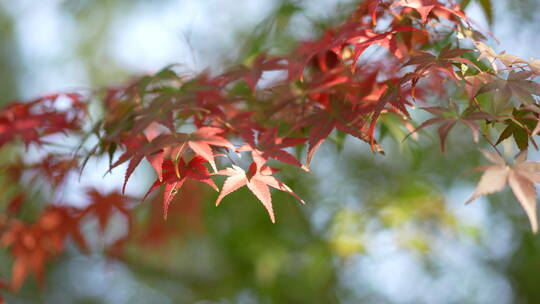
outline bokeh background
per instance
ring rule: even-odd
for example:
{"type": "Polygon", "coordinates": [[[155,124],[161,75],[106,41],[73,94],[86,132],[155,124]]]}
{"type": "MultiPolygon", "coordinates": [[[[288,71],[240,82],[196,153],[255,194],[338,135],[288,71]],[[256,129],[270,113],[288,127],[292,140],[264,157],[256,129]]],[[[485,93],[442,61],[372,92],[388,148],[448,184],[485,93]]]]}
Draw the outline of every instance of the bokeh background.
{"type": "MultiPolygon", "coordinates": [[[[85,222],[84,230],[92,245],[92,254],[82,254],[73,246],[55,263],[48,268],[46,286],[40,287],[31,279],[17,295],[5,295],[8,303],[388,303],[540,303],[540,237],[532,234],[525,214],[509,190],[463,205],[479,175],[466,171],[484,162],[466,132],[451,132],[446,155],[439,153],[437,137],[433,136],[413,145],[390,139],[384,141],[386,156],[372,154],[367,145],[349,138],[335,143],[325,143],[317,154],[312,175],[294,169],[283,173],[284,180],[309,203],[304,207],[282,193],[274,193],[277,224],[271,224],[259,203],[245,189],[233,194],[218,208],[214,207],[215,194],[200,192],[196,185],[190,186],[174,201],[169,221],[160,224],[164,231],[148,231],[148,242],[128,250],[123,260],[116,259],[102,250],[126,233],[126,221],[119,213],[103,235],[97,233],[97,222],[85,222]]],[[[323,0],[297,1],[238,0],[0,0],[0,105],[49,93],[124,84],[135,75],[155,72],[169,64],[178,63],[185,71],[219,70],[262,50],[286,53],[297,40],[317,36],[325,28],[343,19],[354,5],[354,1],[323,0]]],[[[489,24],[479,2],[472,1],[466,11],[481,27],[491,30],[500,42],[495,48],[522,57],[540,57],[540,3],[536,0],[493,1],[493,24],[489,24]]],[[[121,188],[124,166],[103,177],[109,163],[104,159],[90,162],[80,183],[75,176],[62,194],[65,200],[81,206],[88,202],[82,190],[90,184],[105,192],[121,188]]],[[[141,166],[135,173],[127,188],[128,195],[141,196],[154,177],[148,167],[141,166]]],[[[158,202],[146,201],[135,207],[141,220],[162,221],[158,202]]],[[[10,267],[6,253],[0,254],[0,273],[9,274],[10,267]]],[[[532,154],[531,159],[540,160],[540,155],[532,154]]]]}

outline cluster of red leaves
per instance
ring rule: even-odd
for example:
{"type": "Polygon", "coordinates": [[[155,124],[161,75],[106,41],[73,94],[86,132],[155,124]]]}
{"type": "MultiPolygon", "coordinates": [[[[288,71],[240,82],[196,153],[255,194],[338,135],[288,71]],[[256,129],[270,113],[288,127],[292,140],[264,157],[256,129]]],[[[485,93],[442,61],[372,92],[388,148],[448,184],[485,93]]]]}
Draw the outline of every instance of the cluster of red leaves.
{"type": "Polygon", "coordinates": [[[75,131],[80,129],[81,121],[84,117],[85,113],[85,105],[81,100],[82,96],[77,93],[70,93],[68,94],[57,94],[45,96],[29,102],[23,103],[12,103],[0,111],[0,147],[16,139],[21,139],[27,145],[31,143],[41,144],[44,136],[60,133],[66,134],[69,131],[75,131]],[[59,109],[58,100],[69,100],[70,104],[65,106],[66,110],[59,109]]]}
{"type": "Polygon", "coordinates": [[[119,146],[126,151],[111,165],[111,169],[125,162],[129,162],[125,177],[125,184],[143,159],[148,159],[158,176],[149,193],[165,183],[163,206],[165,215],[172,199],[187,178],[199,180],[218,190],[204,162],[208,162],[215,174],[228,176],[216,202],[217,205],[226,195],[245,185],[260,200],[274,222],[271,198],[268,186],[293,194],[292,190],[273,176],[274,169],[267,166],[270,160],[287,163],[307,170],[316,151],[334,130],[351,135],[369,143],[375,151],[383,152],[374,137],[378,118],[387,112],[409,117],[407,107],[414,103],[413,92],[422,97],[429,90],[440,90],[441,83],[417,85],[428,74],[445,74],[450,81],[459,77],[454,70],[454,63],[475,65],[467,59],[458,57],[469,50],[445,48],[438,57],[420,50],[438,38],[429,33],[427,22],[433,21],[455,27],[469,27],[468,21],[457,6],[447,6],[437,1],[426,4],[422,2],[406,2],[368,1],[363,3],[348,21],[338,27],[330,29],[319,39],[300,43],[290,56],[273,57],[266,54],[259,55],[247,66],[237,67],[218,75],[212,75],[208,72],[188,77],[179,75],[169,68],[151,76],[144,77],[124,88],[111,89],[105,98],[105,106],[113,110],[106,113],[101,126],[93,130],[101,140],[93,151],[112,154],[119,146]],[[365,64],[357,64],[368,48],[376,46],[386,48],[390,57],[382,57],[365,64]],[[218,171],[215,156],[243,155],[237,163],[229,157],[229,165],[218,171]],[[266,72],[281,72],[284,79],[262,86],[260,82],[266,72]],[[306,141],[309,145],[304,163],[286,149],[303,146],[306,141]],[[392,18],[392,22],[383,29],[377,28],[377,18],[392,18]],[[195,131],[188,133],[178,131],[185,125],[195,126],[195,131]],[[415,71],[405,75],[403,69],[411,65],[417,65],[415,71]],[[242,144],[234,146],[231,142],[232,138],[242,144]],[[288,135],[279,136],[284,130],[288,135]]]}
{"type": "Polygon", "coordinates": [[[63,251],[65,239],[71,235],[79,244],[82,248],[86,248],[86,244],[78,227],[80,218],[73,215],[73,210],[67,207],[53,206],[48,206],[41,214],[34,224],[25,224],[17,220],[10,221],[1,236],[0,241],[1,245],[8,248],[14,260],[12,271],[11,288],[16,291],[20,288],[29,274],[33,274],[37,279],[39,283],[43,282],[45,266],[51,259],[58,255],[63,251]]]}
{"type": "MultiPolygon", "coordinates": [[[[103,97],[104,115],[84,137],[95,136],[99,143],[87,153],[87,157],[109,154],[110,170],[127,163],[123,189],[138,166],[145,159],[152,165],[157,177],[146,195],[163,186],[162,212],[165,217],[176,194],[193,181],[202,182],[219,192],[216,206],[230,193],[246,186],[262,204],[274,223],[271,188],[288,193],[302,201],[290,188],[276,177],[275,164],[284,163],[308,171],[317,150],[333,134],[353,136],[369,144],[373,151],[384,153],[376,132],[388,115],[398,115],[408,130],[415,132],[437,123],[442,151],[449,133],[458,122],[470,128],[476,142],[481,134],[494,148],[500,141],[512,136],[520,148],[527,148],[538,130],[540,85],[533,81],[540,73],[538,60],[526,60],[503,53],[498,54],[488,47],[482,34],[476,31],[462,10],[451,1],[425,0],[369,0],[361,3],[353,14],[341,25],[328,29],[320,38],[302,42],[287,56],[259,55],[245,64],[215,75],[207,71],[187,76],[167,68],[154,75],[142,77],[124,87],[108,89],[103,97]],[[416,104],[435,116],[413,128],[408,110],[416,104]],[[450,85],[464,100],[461,111],[447,89],[450,85]],[[486,128],[500,132],[498,143],[492,143],[486,128]],[[213,179],[218,175],[227,176],[220,189],[213,179]],[[433,94],[448,102],[449,106],[433,103],[433,94]],[[272,81],[261,81],[270,73],[282,76],[272,81]],[[118,159],[114,160],[115,151],[124,150],[118,159]],[[298,152],[305,149],[305,158],[298,152]]],[[[2,244],[10,249],[14,262],[11,287],[17,290],[30,272],[41,279],[45,263],[62,252],[65,239],[70,236],[86,249],[79,225],[80,220],[89,215],[96,215],[101,230],[105,230],[112,215],[118,212],[126,216],[132,227],[131,200],[118,192],[104,195],[95,190],[88,190],[92,202],[84,211],[61,207],[46,208],[34,224],[24,224],[12,218],[5,225],[1,238],[2,244]]],[[[0,147],[19,138],[26,144],[47,144],[43,136],[80,130],[86,111],[80,94],[51,95],[26,103],[15,103],[0,111],[0,147]],[[57,102],[68,99],[72,106],[63,111],[57,102]]],[[[491,154],[486,154],[497,165],[488,168],[472,198],[499,190],[508,182],[525,208],[535,231],[536,219],[531,185],[537,181],[536,166],[529,166],[521,153],[517,165],[510,167],[491,154]]],[[[55,190],[70,171],[79,168],[79,161],[65,156],[51,154],[33,166],[19,162],[6,166],[6,172],[17,181],[28,169],[46,178],[55,190]]],[[[10,205],[9,215],[14,218],[24,201],[24,196],[15,196],[10,205]]],[[[161,236],[163,228],[154,221],[149,224],[161,236]]]]}
{"type": "MultiPolygon", "coordinates": [[[[16,216],[17,211],[8,212],[9,216],[0,228],[0,245],[8,249],[14,260],[11,281],[9,287],[16,292],[31,273],[42,285],[44,274],[46,264],[62,253],[66,242],[69,238],[73,240],[83,252],[89,252],[90,250],[80,226],[87,218],[97,218],[100,230],[103,232],[107,226],[109,220],[115,211],[126,216],[131,224],[131,212],[128,207],[128,203],[134,200],[115,191],[105,195],[94,189],[89,189],[87,193],[90,202],[86,208],[81,209],[65,205],[49,205],[41,211],[36,220],[29,224],[19,221],[16,216]]],[[[11,201],[10,206],[19,205],[24,201],[25,197],[20,194],[11,201]]]]}

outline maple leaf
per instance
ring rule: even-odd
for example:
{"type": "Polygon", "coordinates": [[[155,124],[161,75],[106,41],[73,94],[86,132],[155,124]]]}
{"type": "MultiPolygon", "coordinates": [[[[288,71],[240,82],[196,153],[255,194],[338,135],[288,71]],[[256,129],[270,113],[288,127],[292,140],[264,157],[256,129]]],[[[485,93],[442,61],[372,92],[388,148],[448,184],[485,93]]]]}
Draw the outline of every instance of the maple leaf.
{"type": "Polygon", "coordinates": [[[183,158],[179,159],[176,165],[173,161],[169,160],[164,161],[162,165],[163,169],[163,180],[157,179],[147,192],[143,199],[147,197],[152,192],[163,184],[165,184],[163,203],[163,215],[166,220],[170,202],[174,197],[187,179],[197,180],[205,183],[211,186],[214,190],[218,191],[217,187],[211,178],[209,171],[204,165],[207,160],[201,156],[197,155],[186,164],[183,158]]]}
{"type": "Polygon", "coordinates": [[[278,131],[276,127],[265,131],[259,134],[257,143],[246,144],[238,148],[237,151],[251,151],[255,163],[261,168],[266,163],[269,158],[271,158],[303,168],[303,166],[297,158],[283,149],[289,147],[295,146],[303,144],[306,140],[305,138],[282,137],[278,137],[278,131]]]}
{"type": "Polygon", "coordinates": [[[138,134],[138,135],[126,138],[124,141],[124,145],[126,146],[126,150],[119,158],[116,162],[111,165],[109,171],[123,163],[129,160],[128,166],[126,170],[124,181],[122,189],[122,193],[126,192],[124,191],[130,176],[145,157],[154,169],[160,180],[162,176],[161,167],[164,157],[164,148],[170,144],[167,136],[165,135],[154,138],[138,134]]]}
{"type": "Polygon", "coordinates": [[[469,76],[465,76],[464,79],[465,83],[464,86],[465,93],[466,93],[469,100],[473,100],[479,93],[480,89],[486,84],[492,81],[494,77],[490,74],[485,72],[481,72],[481,73],[474,75],[469,76]]]}
{"type": "Polygon", "coordinates": [[[245,142],[254,142],[254,130],[258,130],[262,128],[257,124],[251,120],[251,119],[255,113],[253,112],[242,112],[240,111],[236,112],[231,110],[227,112],[227,117],[224,118],[221,127],[225,127],[239,135],[245,142]]]}
{"type": "Polygon", "coordinates": [[[464,13],[460,8],[459,5],[455,4],[450,1],[450,4],[454,4],[450,8],[444,6],[443,2],[436,0],[400,0],[395,2],[390,6],[395,7],[404,7],[411,8],[417,11],[423,24],[426,24],[428,18],[431,13],[438,18],[444,18],[454,22],[454,23],[458,24],[462,21],[466,22],[471,28],[471,21],[464,13]]]}
{"type": "Polygon", "coordinates": [[[303,75],[305,68],[314,57],[318,54],[325,53],[330,50],[336,52],[335,48],[341,43],[343,42],[343,37],[335,37],[334,31],[328,30],[319,40],[311,41],[304,41],[298,45],[293,54],[288,60],[288,67],[287,72],[289,81],[296,79],[303,81],[303,75]]]}
{"type": "MultiPolygon", "coordinates": [[[[330,71],[325,71],[326,73],[320,74],[318,78],[314,78],[309,84],[307,90],[310,94],[314,94],[324,92],[329,92],[331,88],[338,85],[346,83],[350,83],[352,80],[350,75],[344,75],[345,69],[341,68],[335,68],[330,71]]],[[[322,69],[326,68],[325,64],[319,63],[319,65],[322,69]]]]}
{"type": "Polygon", "coordinates": [[[365,16],[370,16],[371,18],[371,24],[374,26],[378,25],[377,24],[377,17],[378,13],[380,14],[382,10],[381,9],[383,5],[384,4],[382,0],[369,0],[360,2],[358,7],[351,17],[352,17],[353,21],[355,19],[360,19],[360,20],[365,16]]]}
{"type": "Polygon", "coordinates": [[[495,94],[494,99],[498,105],[503,105],[507,104],[511,97],[514,96],[518,98],[523,105],[532,105],[536,103],[535,95],[540,97],[540,84],[536,83],[528,78],[535,76],[533,72],[524,70],[518,71],[513,70],[508,73],[507,79],[503,79],[499,77],[495,76],[478,90],[478,94],[489,92],[495,90],[495,94]]]}
{"type": "Polygon", "coordinates": [[[477,168],[484,171],[484,172],[474,192],[466,203],[470,203],[480,196],[500,191],[508,184],[528,216],[533,233],[537,233],[538,228],[536,210],[536,193],[535,184],[540,184],[540,162],[531,161],[526,163],[527,155],[527,151],[523,150],[515,157],[515,161],[513,165],[509,165],[502,157],[495,153],[483,150],[480,150],[484,155],[493,165],[484,166],[477,168]]]}
{"type": "Polygon", "coordinates": [[[403,66],[416,65],[416,68],[414,72],[410,73],[403,78],[402,83],[411,78],[412,86],[412,95],[414,96],[415,87],[420,78],[431,71],[438,71],[447,75],[453,80],[457,82],[459,78],[454,70],[454,64],[459,63],[474,67],[479,71],[482,71],[478,66],[469,60],[459,56],[472,51],[468,49],[451,49],[449,45],[448,45],[442,49],[438,56],[436,56],[428,52],[422,51],[418,51],[418,53],[410,58],[403,66]]]}
{"type": "Polygon", "coordinates": [[[532,71],[533,70],[532,65],[524,59],[520,57],[507,53],[503,51],[497,54],[490,46],[483,42],[473,39],[473,42],[479,54],[478,60],[487,59],[495,72],[499,72],[500,70],[497,65],[497,60],[504,65],[505,68],[512,69],[514,65],[521,64],[528,64],[532,71]]]}
{"type": "Polygon", "coordinates": [[[45,232],[37,226],[33,225],[26,225],[17,221],[13,221],[6,232],[1,236],[0,241],[2,246],[10,248],[11,253],[14,258],[14,262],[12,268],[11,288],[15,291],[19,290],[29,274],[32,273],[41,285],[44,279],[44,272],[45,264],[51,256],[51,252],[47,247],[48,243],[46,239],[45,232]]]}
{"type": "Polygon", "coordinates": [[[99,226],[102,232],[106,229],[108,223],[114,211],[118,211],[126,216],[131,228],[131,213],[127,206],[132,199],[127,196],[123,195],[119,192],[112,192],[104,195],[94,188],[87,189],[87,194],[92,202],[81,212],[81,218],[89,214],[95,214],[98,220],[99,226]]]}
{"type": "Polygon", "coordinates": [[[234,146],[225,138],[219,135],[225,131],[215,127],[201,127],[191,134],[181,133],[170,134],[167,138],[170,143],[181,144],[170,149],[171,158],[176,162],[182,156],[187,146],[196,154],[200,156],[210,163],[210,164],[215,173],[217,168],[211,146],[226,147],[224,148],[234,149],[234,146]]]}
{"type": "Polygon", "coordinates": [[[0,147],[16,138],[20,137],[27,146],[31,142],[40,144],[43,136],[77,129],[78,125],[74,121],[70,121],[64,113],[57,113],[51,112],[34,114],[31,110],[31,104],[12,104],[0,112],[0,147]]]}
{"type": "Polygon", "coordinates": [[[25,163],[20,157],[6,165],[1,167],[1,171],[3,171],[14,181],[19,181],[23,175],[30,173],[29,176],[28,184],[36,184],[45,181],[49,183],[54,187],[57,187],[64,182],[69,173],[74,171],[78,166],[78,162],[76,158],[67,157],[66,155],[58,154],[48,154],[36,162],[29,164],[25,163]]]}
{"type": "Polygon", "coordinates": [[[424,122],[408,135],[413,134],[429,126],[436,124],[440,124],[437,130],[438,135],[439,135],[441,151],[445,152],[445,141],[450,131],[458,122],[462,123],[470,129],[472,133],[474,142],[478,142],[480,133],[480,128],[476,121],[481,120],[495,120],[498,118],[491,114],[481,111],[477,111],[472,107],[467,108],[460,115],[456,103],[450,102],[450,107],[444,107],[439,106],[435,107],[422,107],[421,109],[426,111],[436,116],[436,117],[429,119],[424,122]]]}
{"type": "Polygon", "coordinates": [[[79,129],[79,121],[84,115],[85,111],[84,106],[80,101],[80,95],[73,93],[62,95],[71,101],[71,107],[65,111],[61,111],[54,107],[54,103],[61,95],[56,94],[45,96],[26,103],[13,103],[1,110],[0,111],[0,147],[16,138],[21,138],[26,145],[32,143],[41,144],[43,136],[59,133],[63,133],[79,129]]]}
{"type": "Polygon", "coordinates": [[[254,163],[252,163],[247,172],[235,165],[231,167],[221,170],[215,174],[228,176],[216,201],[216,206],[218,206],[224,197],[242,187],[247,186],[250,191],[256,196],[266,209],[272,222],[275,223],[275,218],[272,204],[272,200],[269,186],[276,189],[289,193],[298,199],[304,204],[306,203],[299,197],[285,184],[272,176],[273,169],[267,166],[260,168],[254,163]]]}
{"type": "Polygon", "coordinates": [[[351,57],[352,61],[351,68],[354,73],[360,56],[372,45],[378,45],[385,48],[398,59],[402,59],[404,55],[398,47],[398,33],[405,33],[416,32],[428,36],[427,32],[410,26],[396,26],[386,32],[382,33],[378,33],[370,29],[359,32],[353,32],[346,42],[355,47],[351,57]]]}
{"type": "Polygon", "coordinates": [[[501,133],[496,143],[497,144],[501,143],[504,140],[512,136],[519,149],[522,150],[527,149],[529,145],[529,140],[536,148],[536,144],[532,136],[536,133],[538,125],[538,110],[535,111],[532,105],[530,109],[524,107],[520,109],[513,109],[511,118],[504,121],[507,126],[501,133]],[[528,110],[533,108],[532,112],[528,110]]]}
{"type": "Polygon", "coordinates": [[[404,96],[405,95],[401,88],[397,86],[395,80],[390,80],[386,82],[388,83],[387,88],[377,101],[375,105],[371,114],[371,120],[368,131],[369,141],[373,151],[379,151],[379,148],[375,141],[374,134],[377,121],[380,115],[388,104],[402,114],[406,116],[410,116],[406,108],[406,104],[410,104],[404,96]]]}
{"type": "Polygon", "coordinates": [[[263,72],[268,71],[284,70],[288,67],[283,63],[284,59],[277,57],[273,58],[264,53],[259,55],[255,58],[247,62],[246,66],[241,66],[233,70],[226,73],[223,77],[228,77],[231,81],[237,78],[243,78],[246,83],[250,88],[255,93],[257,84],[261,78],[263,72]]]}
{"type": "Polygon", "coordinates": [[[48,206],[34,224],[24,224],[18,221],[12,221],[0,238],[0,244],[5,247],[9,248],[10,252],[14,258],[14,263],[12,267],[12,273],[11,288],[16,291],[22,286],[29,274],[33,274],[39,284],[43,284],[44,278],[45,264],[63,251],[65,239],[71,235],[83,250],[87,251],[87,247],[84,239],[79,230],[79,219],[71,208],[60,206],[48,206]]]}
{"type": "Polygon", "coordinates": [[[183,116],[202,111],[208,111],[206,108],[195,107],[174,101],[178,98],[176,90],[172,92],[164,92],[160,94],[156,98],[152,99],[149,105],[141,109],[135,113],[136,119],[134,120],[134,124],[130,131],[134,133],[140,132],[157,124],[165,126],[170,132],[175,132],[175,118],[179,118],[183,116]]]}
{"type": "Polygon", "coordinates": [[[192,108],[183,103],[176,102],[178,93],[177,88],[185,83],[185,78],[178,75],[169,67],[163,69],[154,75],[141,78],[137,85],[139,91],[138,93],[146,106],[137,110],[135,114],[136,118],[133,128],[135,132],[139,132],[145,129],[152,124],[160,124],[168,128],[171,132],[175,132],[174,119],[175,114],[179,110],[187,110],[192,108]],[[161,94],[154,94],[159,91],[161,94]]]}
{"type": "Polygon", "coordinates": [[[55,187],[62,183],[70,172],[74,171],[78,166],[77,159],[73,158],[66,158],[66,156],[53,154],[49,154],[39,161],[26,168],[34,170],[43,175],[47,181],[51,183],[55,187]]]}
{"type": "Polygon", "coordinates": [[[218,128],[225,131],[230,135],[238,135],[246,142],[254,142],[254,134],[253,130],[258,130],[262,128],[252,120],[255,112],[251,111],[244,111],[232,106],[224,107],[212,106],[210,112],[203,115],[197,116],[194,117],[194,124],[197,128],[210,127],[218,128]]]}
{"type": "Polygon", "coordinates": [[[383,33],[377,32],[371,29],[363,29],[359,30],[357,22],[351,21],[346,23],[339,28],[339,32],[332,29],[327,31],[319,40],[313,41],[304,41],[296,48],[294,57],[289,59],[288,78],[290,80],[298,78],[302,81],[304,68],[313,58],[319,54],[324,54],[330,51],[334,53],[340,58],[344,60],[351,59],[351,69],[354,73],[358,61],[360,57],[366,49],[373,45],[379,45],[388,49],[394,55],[399,59],[403,56],[397,47],[397,33],[414,31],[423,33],[427,35],[425,31],[409,26],[396,26],[383,33]],[[353,46],[352,56],[349,52],[342,52],[348,46],[353,46]]]}
{"type": "Polygon", "coordinates": [[[427,18],[430,13],[436,6],[440,6],[439,1],[435,0],[400,0],[393,3],[392,6],[399,7],[409,7],[414,9],[420,14],[422,23],[427,23],[427,18]]]}
{"type": "MultiPolygon", "coordinates": [[[[297,123],[294,129],[301,128],[306,126],[310,127],[308,138],[308,142],[309,146],[306,161],[306,166],[309,166],[315,153],[321,145],[335,128],[369,143],[371,139],[367,131],[366,124],[366,117],[370,109],[366,106],[356,106],[349,103],[333,101],[322,102],[322,109],[318,109],[312,114],[297,123]]],[[[383,149],[374,141],[374,149],[383,154],[383,149]]]]}
{"type": "Polygon", "coordinates": [[[80,248],[85,252],[89,252],[89,249],[84,237],[80,230],[80,222],[81,218],[78,210],[67,206],[57,205],[48,205],[41,214],[36,224],[49,233],[49,238],[55,238],[56,240],[58,251],[61,251],[63,241],[70,235],[80,248]]]}

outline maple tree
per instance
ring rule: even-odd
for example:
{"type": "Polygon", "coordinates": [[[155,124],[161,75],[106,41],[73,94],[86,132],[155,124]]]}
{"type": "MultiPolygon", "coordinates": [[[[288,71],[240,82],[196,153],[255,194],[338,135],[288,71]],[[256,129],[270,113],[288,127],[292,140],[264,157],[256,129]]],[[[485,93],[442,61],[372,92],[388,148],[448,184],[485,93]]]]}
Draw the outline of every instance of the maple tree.
{"type": "MultiPolygon", "coordinates": [[[[9,249],[13,258],[12,277],[0,287],[17,291],[31,274],[42,282],[46,264],[61,254],[66,239],[72,237],[83,251],[90,251],[78,223],[89,217],[97,218],[100,230],[105,231],[113,214],[119,213],[129,221],[128,235],[109,246],[121,257],[124,246],[140,234],[133,223],[133,211],[138,203],[163,187],[163,195],[158,195],[163,217],[167,218],[176,196],[183,192],[194,181],[205,183],[218,192],[215,204],[219,205],[238,189],[246,187],[264,207],[272,222],[276,222],[271,189],[286,192],[304,203],[298,194],[278,178],[278,167],[299,167],[297,174],[309,174],[311,164],[317,161],[316,151],[333,134],[339,137],[349,135],[365,143],[375,153],[385,154],[381,130],[398,116],[399,127],[414,137],[436,123],[442,153],[447,138],[457,124],[465,124],[477,146],[488,144],[493,151],[482,151],[493,165],[481,167],[484,172],[469,202],[480,196],[500,191],[508,184],[528,216],[533,232],[537,231],[535,183],[540,183],[538,162],[527,161],[527,150],[538,132],[540,84],[534,81],[540,74],[538,59],[527,60],[504,53],[497,54],[487,43],[489,33],[479,30],[455,1],[406,1],[367,0],[360,3],[354,12],[340,25],[328,29],[321,37],[301,42],[287,55],[261,53],[244,63],[217,74],[212,71],[204,71],[199,74],[184,74],[169,66],[155,74],[142,76],[125,85],[94,92],[72,92],[50,95],[27,102],[14,102],[0,110],[0,149],[16,147],[22,142],[27,149],[20,149],[18,160],[2,165],[11,182],[20,183],[25,172],[44,180],[52,193],[58,193],[69,175],[79,173],[84,180],[90,159],[109,156],[109,172],[127,162],[122,190],[105,194],[97,189],[87,189],[90,205],[80,209],[53,198],[33,223],[22,223],[18,217],[22,205],[31,203],[24,199],[24,188],[11,194],[8,211],[0,223],[0,244],[9,249]],[[156,178],[143,198],[129,197],[123,194],[133,174],[145,159],[154,169],[156,178]],[[513,138],[520,152],[514,165],[508,165],[497,145],[509,137],[513,138]],[[66,153],[49,150],[67,137],[79,144],[66,153]],[[27,163],[23,156],[29,146],[36,147],[44,156],[34,163],[27,163]],[[416,106],[436,117],[418,121],[410,112],[416,106]],[[93,103],[103,108],[102,115],[91,124],[89,107],[93,103]],[[277,72],[282,76],[269,82],[261,80],[266,72],[277,72]],[[57,104],[68,101],[69,106],[63,108],[57,104]],[[219,186],[219,176],[226,176],[219,186]]],[[[148,234],[166,235],[161,221],[151,220],[148,234]]]]}

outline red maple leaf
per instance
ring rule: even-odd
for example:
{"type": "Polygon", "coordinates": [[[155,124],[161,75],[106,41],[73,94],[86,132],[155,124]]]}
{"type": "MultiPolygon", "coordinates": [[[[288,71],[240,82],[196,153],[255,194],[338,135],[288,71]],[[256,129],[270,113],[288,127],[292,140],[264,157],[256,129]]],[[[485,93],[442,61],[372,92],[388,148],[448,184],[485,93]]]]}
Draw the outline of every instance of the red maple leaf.
{"type": "Polygon", "coordinates": [[[97,217],[101,231],[105,230],[110,219],[114,212],[117,211],[126,216],[131,228],[131,213],[127,205],[133,200],[129,197],[124,195],[117,191],[105,194],[100,193],[97,189],[91,188],[87,190],[87,194],[92,202],[81,212],[81,217],[84,217],[90,214],[93,214],[97,217]]]}
{"type": "Polygon", "coordinates": [[[79,127],[72,121],[68,121],[65,115],[61,113],[49,113],[31,114],[30,107],[26,104],[12,104],[0,112],[0,146],[17,138],[21,138],[26,145],[33,143],[41,144],[41,137],[52,134],[76,129],[79,127]]]}
{"type": "Polygon", "coordinates": [[[29,274],[33,274],[41,285],[44,280],[44,276],[45,266],[48,261],[57,256],[63,251],[65,241],[68,236],[72,236],[82,249],[87,251],[87,247],[84,239],[79,229],[78,218],[76,212],[72,208],[60,206],[49,206],[43,212],[35,223],[29,225],[16,221],[12,221],[0,238],[0,244],[5,247],[9,248],[11,254],[14,258],[14,263],[12,267],[12,271],[11,288],[16,291],[22,286],[29,274]]]}
{"type": "Polygon", "coordinates": [[[219,190],[211,178],[208,170],[204,164],[208,160],[196,154],[186,165],[183,158],[179,159],[176,166],[173,161],[169,160],[164,161],[162,165],[163,175],[163,180],[157,179],[146,193],[145,198],[153,191],[163,184],[165,184],[163,203],[163,214],[164,218],[167,218],[168,209],[171,201],[187,179],[197,180],[205,183],[209,185],[217,191],[219,190]]]}
{"type": "MultiPolygon", "coordinates": [[[[360,105],[354,105],[349,103],[333,101],[321,101],[323,109],[318,109],[313,113],[298,123],[294,128],[299,128],[307,126],[311,126],[308,138],[309,146],[306,161],[306,166],[310,165],[314,154],[319,147],[335,128],[369,143],[371,139],[369,135],[366,122],[367,116],[374,107],[366,102],[360,105]]],[[[376,151],[383,153],[383,149],[374,141],[373,146],[376,151]]],[[[318,98],[328,97],[323,95],[318,98]]]]}
{"type": "Polygon", "coordinates": [[[237,151],[251,151],[254,162],[261,168],[268,160],[270,158],[283,162],[295,165],[299,167],[304,167],[297,158],[285,150],[282,149],[303,144],[307,140],[304,138],[282,137],[278,137],[277,128],[270,128],[259,134],[257,143],[246,144],[238,148],[237,151]]]}
{"type": "Polygon", "coordinates": [[[378,45],[385,48],[393,55],[400,60],[404,55],[398,47],[398,34],[401,33],[417,32],[427,36],[428,35],[425,31],[409,26],[396,26],[383,33],[378,33],[371,29],[363,30],[359,32],[355,32],[348,38],[347,43],[355,47],[352,53],[352,62],[351,67],[354,72],[360,57],[371,45],[378,45]]]}
{"type": "Polygon", "coordinates": [[[458,81],[458,77],[454,69],[453,64],[459,63],[474,67],[479,71],[482,71],[476,64],[465,58],[459,57],[464,54],[473,51],[468,49],[450,49],[450,46],[447,46],[441,50],[440,54],[436,56],[428,52],[422,51],[418,51],[418,53],[410,58],[403,66],[416,65],[414,72],[408,74],[403,78],[402,83],[410,79],[412,83],[412,94],[414,97],[414,91],[417,83],[421,77],[425,77],[427,73],[434,71],[442,72],[455,81],[458,81]]]}
{"type": "Polygon", "coordinates": [[[409,7],[414,9],[420,14],[422,23],[426,23],[429,13],[436,7],[441,5],[439,1],[435,0],[400,0],[396,2],[391,6],[400,7],[409,7]]]}
{"type": "Polygon", "coordinates": [[[71,100],[72,106],[68,111],[61,111],[54,107],[54,103],[60,96],[59,94],[49,95],[32,101],[27,103],[13,103],[1,110],[0,111],[0,147],[9,142],[17,138],[21,138],[26,145],[33,143],[42,144],[41,138],[47,135],[58,133],[64,133],[71,130],[75,130],[79,129],[79,119],[84,115],[84,105],[79,101],[80,95],[74,93],[61,95],[71,100]]]}
{"type": "Polygon", "coordinates": [[[84,237],[80,230],[80,210],[78,210],[68,206],[56,205],[49,205],[42,212],[37,222],[44,230],[48,231],[50,238],[55,238],[58,244],[58,248],[61,249],[60,242],[63,242],[70,235],[80,248],[85,252],[89,252],[89,249],[84,237]]]}
{"type": "Polygon", "coordinates": [[[218,171],[215,163],[214,156],[211,146],[226,147],[224,148],[234,149],[234,146],[225,138],[219,135],[225,131],[221,129],[213,127],[202,127],[190,134],[182,133],[177,133],[168,135],[167,140],[171,143],[177,145],[170,148],[170,155],[174,162],[181,158],[187,147],[189,147],[193,152],[209,162],[213,170],[218,171]]]}
{"type": "Polygon", "coordinates": [[[150,139],[140,134],[135,136],[126,138],[124,141],[124,145],[126,146],[126,150],[115,163],[111,165],[110,170],[129,160],[128,167],[125,174],[124,183],[122,188],[122,192],[125,192],[126,185],[131,175],[143,159],[146,158],[153,167],[160,180],[162,175],[161,167],[164,157],[164,152],[163,150],[169,143],[165,136],[159,136],[158,138],[150,139]]]}
{"type": "Polygon", "coordinates": [[[231,82],[238,78],[243,78],[246,83],[254,93],[256,90],[256,86],[260,79],[264,71],[270,71],[283,70],[287,67],[284,63],[285,60],[283,58],[275,57],[270,57],[266,54],[263,53],[256,57],[249,65],[249,67],[241,66],[233,70],[228,72],[221,77],[226,78],[231,82]]]}
{"type": "Polygon", "coordinates": [[[65,179],[67,175],[78,167],[78,162],[76,158],[71,158],[64,156],[66,155],[49,154],[38,162],[31,165],[28,168],[36,171],[36,173],[40,174],[49,182],[55,187],[61,184],[65,179]]]}
{"type": "Polygon", "coordinates": [[[14,259],[12,269],[11,288],[16,291],[20,288],[31,272],[41,285],[44,279],[44,272],[45,264],[51,256],[50,244],[45,235],[45,231],[38,226],[34,225],[29,226],[17,221],[11,223],[8,229],[2,236],[0,240],[3,247],[8,247],[14,259]]]}
{"type": "Polygon", "coordinates": [[[256,196],[266,209],[272,222],[275,223],[275,218],[272,204],[272,200],[269,186],[276,189],[289,193],[298,199],[303,203],[306,203],[299,197],[285,184],[272,176],[273,169],[267,166],[260,168],[254,163],[252,163],[249,168],[248,172],[246,172],[241,168],[235,165],[220,171],[216,174],[229,176],[226,180],[216,201],[216,206],[218,206],[223,198],[229,194],[246,185],[250,191],[256,196]]]}

